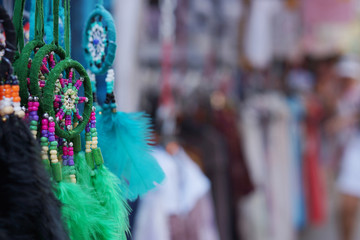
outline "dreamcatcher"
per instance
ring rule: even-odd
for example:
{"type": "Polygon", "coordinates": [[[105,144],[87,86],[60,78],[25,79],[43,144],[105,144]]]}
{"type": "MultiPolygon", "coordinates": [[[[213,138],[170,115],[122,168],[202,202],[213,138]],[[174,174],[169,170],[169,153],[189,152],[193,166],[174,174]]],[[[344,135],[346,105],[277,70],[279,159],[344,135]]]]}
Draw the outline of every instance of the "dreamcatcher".
{"type": "Polygon", "coordinates": [[[114,20],[109,12],[102,5],[101,1],[89,16],[83,36],[83,47],[94,94],[94,105],[97,109],[96,111],[97,127],[99,131],[99,146],[101,147],[105,160],[105,165],[120,178],[123,180],[123,184],[128,198],[132,200],[156,186],[155,183],[160,183],[164,177],[162,170],[150,153],[151,148],[149,145],[151,137],[150,128],[150,119],[143,113],[130,113],[117,112],[113,89],[114,83],[114,71],[111,67],[115,56],[116,48],[116,36],[114,20]],[[101,106],[96,103],[96,78],[95,74],[103,74],[106,73],[106,96],[105,103],[101,106]]]}
{"type": "MultiPolygon", "coordinates": [[[[118,179],[105,168],[100,150],[97,146],[97,138],[95,110],[92,106],[92,93],[90,80],[84,68],[77,62],[70,58],[70,0],[65,1],[65,52],[58,44],[58,28],[59,0],[53,0],[54,23],[52,44],[43,45],[42,39],[44,26],[40,19],[35,19],[36,25],[35,39],[27,44],[19,56],[18,71],[29,78],[20,79],[23,94],[29,96],[27,105],[29,109],[27,113],[31,129],[34,135],[40,138],[42,149],[42,158],[56,184],[56,193],[63,205],[62,212],[72,239],[126,239],[125,232],[128,228],[127,217],[128,210],[118,185],[118,179]],[[31,72],[19,68],[24,62],[20,62],[28,52],[24,49],[32,49],[35,41],[42,42],[42,46],[35,49],[29,68],[31,72]],[[80,134],[85,128],[90,135],[91,140],[86,142],[86,153],[81,153],[81,145],[80,134]],[[85,96],[79,96],[80,87],[84,89],[85,96]],[[84,104],[84,110],[80,113],[78,105],[84,104]],[[37,129],[40,121],[40,130],[37,129]]],[[[43,11],[43,5],[42,0],[38,0],[36,10],[40,16],[43,11]]],[[[24,4],[24,1],[19,1],[14,4],[24,4]]]]}
{"type": "Polygon", "coordinates": [[[23,120],[24,112],[20,107],[19,86],[19,82],[17,78],[13,73],[13,69],[11,65],[15,50],[15,34],[14,27],[9,17],[4,9],[0,6],[0,20],[4,34],[4,41],[1,42],[4,53],[1,57],[0,102],[0,190],[3,195],[2,202],[0,209],[0,218],[1,226],[0,235],[2,239],[51,239],[64,240],[68,239],[62,223],[60,211],[60,204],[53,193],[51,183],[49,177],[40,161],[40,151],[37,143],[23,120]]]}

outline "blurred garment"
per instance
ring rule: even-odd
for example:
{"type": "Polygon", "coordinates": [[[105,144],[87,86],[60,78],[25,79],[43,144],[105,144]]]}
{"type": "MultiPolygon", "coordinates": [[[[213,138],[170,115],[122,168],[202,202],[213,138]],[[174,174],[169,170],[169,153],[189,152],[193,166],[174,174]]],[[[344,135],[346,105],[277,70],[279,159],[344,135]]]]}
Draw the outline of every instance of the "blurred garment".
{"type": "Polygon", "coordinates": [[[297,229],[301,229],[305,227],[306,223],[306,208],[304,191],[303,174],[303,132],[303,123],[305,112],[304,106],[301,97],[297,96],[292,96],[287,98],[287,102],[289,107],[290,113],[289,123],[291,152],[292,156],[291,161],[291,173],[292,189],[291,194],[293,206],[293,218],[294,224],[297,229]]]}
{"type": "Polygon", "coordinates": [[[213,205],[210,196],[210,182],[202,173],[198,166],[187,156],[185,152],[181,149],[173,156],[169,155],[163,148],[157,147],[153,154],[166,174],[166,178],[163,184],[159,185],[158,188],[150,192],[141,199],[136,218],[134,233],[134,239],[139,240],[173,240],[178,239],[201,240],[219,240],[218,233],[215,221],[213,205]]]}
{"type": "Polygon", "coordinates": [[[356,132],[345,148],[343,156],[341,160],[341,166],[340,173],[338,179],[338,187],[341,192],[353,196],[360,197],[360,157],[359,159],[360,153],[360,132],[356,130],[356,132]]]}
{"type": "Polygon", "coordinates": [[[320,156],[321,127],[323,115],[323,110],[318,100],[314,97],[308,97],[305,101],[306,110],[305,131],[304,165],[304,181],[307,204],[307,214],[310,223],[316,224],[320,224],[324,222],[326,217],[326,199],[324,171],[321,165],[320,156]]]}
{"type": "Polygon", "coordinates": [[[232,240],[235,230],[233,230],[232,219],[233,210],[231,205],[231,197],[230,193],[231,189],[230,184],[230,178],[228,173],[229,165],[229,156],[226,141],[224,138],[213,126],[205,124],[201,125],[195,124],[192,119],[187,119],[182,124],[182,138],[184,142],[186,150],[198,154],[205,172],[205,173],[212,183],[211,187],[215,204],[216,219],[218,224],[220,236],[220,240],[232,240]]]}
{"type": "Polygon", "coordinates": [[[279,0],[253,0],[251,2],[251,6],[248,20],[244,37],[244,48],[245,54],[248,59],[252,65],[256,68],[262,69],[268,66],[273,57],[274,52],[272,40],[273,38],[273,18],[280,8],[283,2],[279,0]]]}
{"type": "Polygon", "coordinates": [[[247,160],[251,175],[255,185],[255,192],[250,195],[242,201],[242,208],[244,223],[243,227],[245,235],[245,239],[252,240],[261,240],[265,239],[282,240],[290,240],[295,239],[295,227],[293,221],[293,207],[291,196],[293,183],[291,176],[291,151],[289,125],[289,110],[285,98],[281,95],[275,92],[268,92],[270,93],[258,94],[253,96],[247,100],[242,112],[242,127],[244,143],[247,160]]]}

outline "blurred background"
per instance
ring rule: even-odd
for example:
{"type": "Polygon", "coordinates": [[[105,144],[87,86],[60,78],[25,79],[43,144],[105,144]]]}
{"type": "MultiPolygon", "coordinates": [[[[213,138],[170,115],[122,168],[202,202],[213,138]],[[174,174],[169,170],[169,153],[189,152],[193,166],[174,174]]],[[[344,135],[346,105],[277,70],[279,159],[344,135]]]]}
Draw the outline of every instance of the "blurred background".
{"type": "MultiPolygon", "coordinates": [[[[313,240],[317,239],[338,240],[360,239],[360,221],[358,209],[360,194],[360,0],[107,0],[103,4],[114,16],[117,29],[117,50],[115,62],[115,94],[119,111],[146,111],[152,118],[154,128],[155,156],[168,177],[158,188],[131,204],[133,209],[131,219],[133,240],[313,240]]],[[[81,41],[85,20],[97,2],[96,0],[72,0],[72,54],[74,59],[84,62],[81,41]]],[[[98,91],[105,91],[105,84],[99,83],[98,91]]],[[[12,7],[11,1],[2,1],[5,6],[12,7]]]]}

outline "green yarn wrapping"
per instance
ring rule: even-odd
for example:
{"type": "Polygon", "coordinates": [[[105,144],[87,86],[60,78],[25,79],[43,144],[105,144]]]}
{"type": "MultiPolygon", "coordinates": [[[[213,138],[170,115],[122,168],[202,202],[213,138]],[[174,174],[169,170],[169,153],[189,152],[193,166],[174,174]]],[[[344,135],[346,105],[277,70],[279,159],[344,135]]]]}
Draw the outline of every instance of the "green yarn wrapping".
{"type": "Polygon", "coordinates": [[[29,93],[28,94],[27,78],[29,75],[30,70],[27,67],[29,59],[34,50],[35,49],[44,46],[44,41],[34,40],[26,44],[18,58],[16,59],[13,65],[15,74],[18,76],[19,84],[20,89],[19,94],[21,98],[21,104],[22,106],[26,106],[28,101],[29,93]]]}
{"type": "Polygon", "coordinates": [[[42,110],[46,112],[55,119],[55,113],[53,105],[55,84],[60,74],[65,70],[70,68],[74,68],[84,79],[83,83],[85,95],[88,99],[88,102],[85,102],[84,110],[82,115],[83,121],[78,124],[75,128],[69,131],[65,131],[60,128],[59,124],[55,120],[55,134],[60,137],[67,139],[72,139],[80,134],[85,128],[89,120],[92,109],[93,103],[93,97],[92,93],[90,80],[85,70],[82,65],[78,62],[70,59],[65,59],[57,64],[50,72],[45,86],[43,92],[42,110]]]}
{"type": "Polygon", "coordinates": [[[41,92],[38,81],[39,72],[41,67],[43,63],[42,61],[44,57],[53,51],[59,56],[61,60],[65,59],[65,51],[60,47],[54,44],[50,44],[44,46],[40,48],[34,57],[32,61],[32,63],[29,76],[30,78],[30,91],[32,95],[33,96],[37,96],[39,97],[40,107],[43,106],[42,102],[42,98],[40,98],[40,94],[41,92]]]}

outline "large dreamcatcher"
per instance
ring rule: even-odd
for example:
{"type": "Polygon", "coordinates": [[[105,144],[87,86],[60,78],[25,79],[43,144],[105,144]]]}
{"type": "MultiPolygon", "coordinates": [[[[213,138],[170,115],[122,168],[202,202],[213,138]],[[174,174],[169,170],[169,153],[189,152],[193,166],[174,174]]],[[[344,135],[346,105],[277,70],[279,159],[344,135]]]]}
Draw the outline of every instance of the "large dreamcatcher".
{"type": "MultiPolygon", "coordinates": [[[[93,106],[91,83],[86,71],[81,64],[70,57],[70,0],[64,1],[65,17],[65,50],[59,46],[59,0],[53,0],[54,19],[53,24],[53,43],[45,44],[43,40],[44,32],[44,23],[41,16],[43,12],[43,0],[36,0],[35,35],[34,39],[24,46],[20,37],[18,42],[19,54],[16,65],[20,77],[20,91],[26,99],[22,103],[27,109],[27,117],[31,132],[40,141],[42,149],[42,160],[52,177],[58,198],[63,204],[63,216],[72,239],[126,239],[125,233],[128,228],[127,205],[121,194],[117,178],[106,169],[100,148],[98,147],[95,110],[93,106]],[[80,133],[85,130],[85,154],[81,149],[80,133]],[[83,88],[84,96],[80,96],[81,88],[83,88]]],[[[15,12],[22,12],[25,0],[16,0],[15,5],[15,12]]],[[[14,19],[20,26],[21,16],[14,19]]]]}

